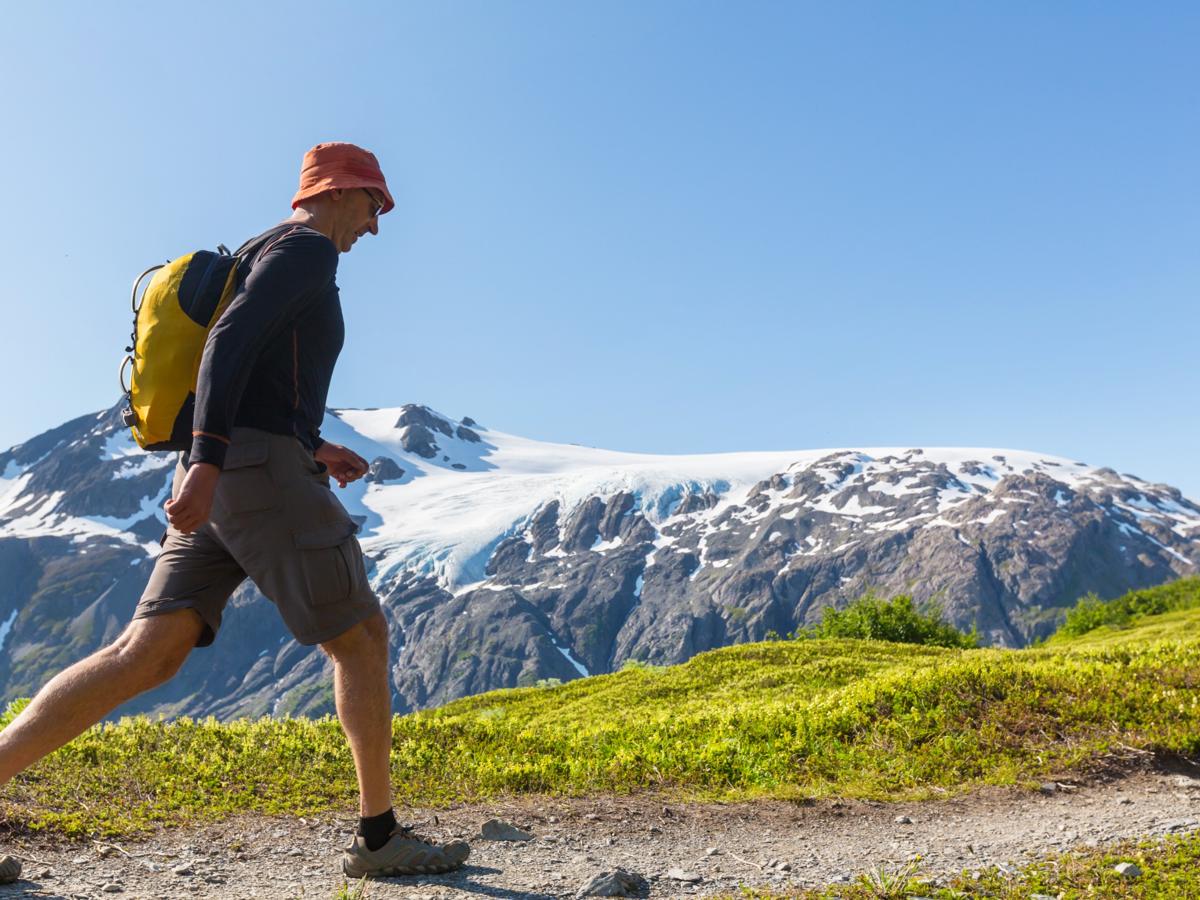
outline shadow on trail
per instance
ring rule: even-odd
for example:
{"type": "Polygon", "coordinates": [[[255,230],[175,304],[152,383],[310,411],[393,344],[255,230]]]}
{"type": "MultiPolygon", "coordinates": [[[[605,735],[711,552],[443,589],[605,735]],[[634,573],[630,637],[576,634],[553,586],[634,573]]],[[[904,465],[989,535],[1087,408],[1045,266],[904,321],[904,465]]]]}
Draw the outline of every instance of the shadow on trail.
{"type": "Polygon", "coordinates": [[[455,890],[501,900],[559,900],[560,894],[553,894],[536,891],[519,890],[478,883],[468,880],[474,875],[502,875],[504,870],[490,867],[467,865],[457,872],[455,878],[421,878],[415,879],[410,876],[399,876],[392,878],[372,878],[371,883],[379,885],[387,884],[411,888],[423,885],[446,887],[451,887],[455,890]]]}

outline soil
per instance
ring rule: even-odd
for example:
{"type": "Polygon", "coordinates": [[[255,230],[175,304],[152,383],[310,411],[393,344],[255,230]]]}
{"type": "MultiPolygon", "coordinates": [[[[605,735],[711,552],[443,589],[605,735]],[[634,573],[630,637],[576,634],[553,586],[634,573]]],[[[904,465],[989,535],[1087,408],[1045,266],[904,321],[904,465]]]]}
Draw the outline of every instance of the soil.
{"type": "MultiPolygon", "coordinates": [[[[509,900],[572,898],[597,874],[619,867],[646,878],[641,897],[662,898],[737,895],[740,885],[779,890],[835,884],[882,867],[892,873],[919,855],[919,872],[936,879],[993,865],[1015,866],[1069,849],[1200,829],[1200,768],[1190,761],[1155,761],[1081,779],[1050,782],[1037,789],[988,789],[945,800],[899,803],[849,801],[717,803],[680,803],[654,795],[522,799],[433,810],[405,809],[397,812],[423,835],[441,840],[459,836],[472,842],[472,855],[464,869],[446,875],[370,880],[363,895],[370,900],[401,898],[503,898],[509,900]],[[493,817],[526,829],[534,838],[524,843],[480,840],[480,826],[493,817]]],[[[27,835],[7,838],[2,849],[24,859],[23,880],[0,888],[0,900],[10,897],[73,898],[334,898],[346,883],[338,859],[355,820],[347,813],[303,818],[243,817],[208,826],[174,828],[138,841],[75,841],[27,835]]]]}

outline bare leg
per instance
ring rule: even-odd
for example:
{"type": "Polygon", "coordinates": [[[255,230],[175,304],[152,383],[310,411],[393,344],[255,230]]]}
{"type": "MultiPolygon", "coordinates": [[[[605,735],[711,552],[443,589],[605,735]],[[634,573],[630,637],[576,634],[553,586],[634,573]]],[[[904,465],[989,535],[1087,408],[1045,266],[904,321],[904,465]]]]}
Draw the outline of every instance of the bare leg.
{"type": "Polygon", "coordinates": [[[133,621],[113,643],[59,673],[41,689],[26,708],[0,734],[0,785],[5,784],[25,768],[68,742],[127,700],[166,681],[176,673],[199,637],[204,624],[193,610],[180,610],[161,615],[133,621]]]}
{"type": "Polygon", "coordinates": [[[391,725],[391,702],[388,675],[388,646],[386,621],[381,612],[321,646],[334,663],[334,684],[336,709],[355,762],[360,794],[360,815],[366,817],[385,813],[392,805],[390,777],[391,725]]]}

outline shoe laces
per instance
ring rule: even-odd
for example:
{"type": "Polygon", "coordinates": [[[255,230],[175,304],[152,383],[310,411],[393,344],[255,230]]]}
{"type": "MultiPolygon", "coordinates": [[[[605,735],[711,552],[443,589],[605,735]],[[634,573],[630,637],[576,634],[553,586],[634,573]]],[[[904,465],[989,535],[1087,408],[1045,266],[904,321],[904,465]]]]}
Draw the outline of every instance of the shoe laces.
{"type": "Polygon", "coordinates": [[[398,834],[408,839],[417,841],[431,847],[437,847],[435,842],[415,832],[413,826],[402,825],[398,825],[392,834],[398,834]]]}

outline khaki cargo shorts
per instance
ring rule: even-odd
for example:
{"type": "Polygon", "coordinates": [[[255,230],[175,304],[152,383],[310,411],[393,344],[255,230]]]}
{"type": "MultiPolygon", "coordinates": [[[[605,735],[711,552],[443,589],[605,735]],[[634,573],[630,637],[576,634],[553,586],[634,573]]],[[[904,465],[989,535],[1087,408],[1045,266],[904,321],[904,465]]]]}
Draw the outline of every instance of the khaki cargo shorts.
{"type": "MultiPolygon", "coordinates": [[[[195,609],[206,626],[196,646],[207,646],[214,641],[228,599],[247,576],[275,604],[295,640],[308,646],[330,640],[380,611],[380,605],[368,582],[362,552],[355,535],[358,527],[332,492],[325,470],[296,438],[248,428],[235,428],[217,489],[210,521],[190,535],[168,528],[150,580],[132,618],[137,619],[182,609],[195,609]]],[[[186,471],[181,458],[174,477],[172,496],[177,496],[186,471]]]]}

